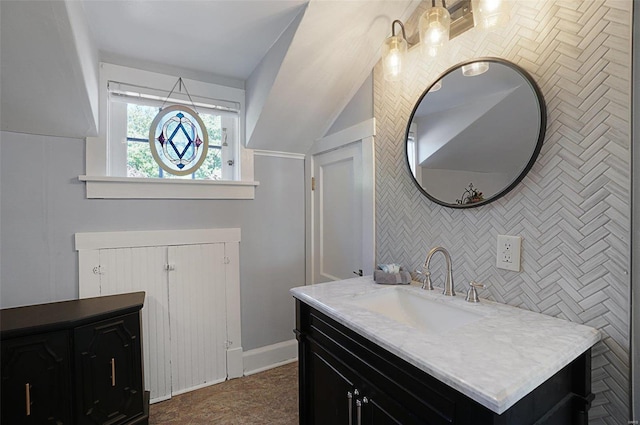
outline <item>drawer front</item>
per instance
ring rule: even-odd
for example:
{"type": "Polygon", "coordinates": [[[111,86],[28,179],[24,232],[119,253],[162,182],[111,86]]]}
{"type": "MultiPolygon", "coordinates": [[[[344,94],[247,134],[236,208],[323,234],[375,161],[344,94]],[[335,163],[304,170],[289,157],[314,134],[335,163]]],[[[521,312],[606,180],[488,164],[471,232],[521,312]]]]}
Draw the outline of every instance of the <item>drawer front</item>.
{"type": "Polygon", "coordinates": [[[76,406],[79,424],[119,424],[143,413],[143,398],[140,329],[139,313],[133,313],[74,329],[76,352],[76,387],[82,389],[78,394],[76,406]]]}
{"type": "Polygon", "coordinates": [[[70,424],[72,416],[72,403],[70,395],[70,360],[69,339],[67,331],[60,331],[4,340],[3,339],[1,353],[2,358],[1,419],[2,424],[70,424]]]}

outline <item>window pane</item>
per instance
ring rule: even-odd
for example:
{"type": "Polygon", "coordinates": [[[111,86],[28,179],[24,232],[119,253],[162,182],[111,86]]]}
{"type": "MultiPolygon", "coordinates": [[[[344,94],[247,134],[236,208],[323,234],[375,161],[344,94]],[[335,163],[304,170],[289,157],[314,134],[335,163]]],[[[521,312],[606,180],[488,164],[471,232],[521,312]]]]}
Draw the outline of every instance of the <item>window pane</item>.
{"type": "Polygon", "coordinates": [[[148,145],[148,141],[127,141],[127,177],[145,177],[147,178],[158,177],[158,168],[159,168],[152,155],[148,145]]]}
{"type": "Polygon", "coordinates": [[[154,118],[159,113],[159,108],[155,107],[133,104],[127,104],[127,138],[133,138],[148,139],[150,126],[154,118]]]}
{"type": "Polygon", "coordinates": [[[195,173],[195,178],[197,179],[220,180],[222,176],[221,149],[215,147],[217,146],[210,145],[207,157],[199,169],[195,173]]]}
{"type": "Polygon", "coordinates": [[[148,144],[149,130],[154,118],[159,113],[159,108],[155,106],[148,106],[128,103],[127,108],[127,177],[182,179],[220,180],[222,176],[222,168],[221,149],[222,139],[221,116],[203,113],[198,114],[205,125],[209,139],[209,148],[207,156],[200,168],[193,174],[178,176],[165,172],[161,173],[160,168],[154,159],[148,144]]]}
{"type": "Polygon", "coordinates": [[[221,117],[218,115],[212,115],[203,113],[199,113],[199,116],[202,120],[206,127],[209,139],[209,145],[220,146],[221,144],[221,117]]]}

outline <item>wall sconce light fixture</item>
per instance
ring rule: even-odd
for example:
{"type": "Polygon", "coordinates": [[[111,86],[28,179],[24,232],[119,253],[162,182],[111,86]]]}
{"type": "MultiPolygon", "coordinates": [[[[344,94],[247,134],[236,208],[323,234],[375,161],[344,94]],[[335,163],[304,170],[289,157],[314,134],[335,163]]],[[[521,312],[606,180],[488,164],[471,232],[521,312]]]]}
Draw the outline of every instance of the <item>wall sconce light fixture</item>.
{"type": "MultiPolygon", "coordinates": [[[[432,0],[432,6],[423,13],[419,20],[419,37],[422,48],[424,54],[432,57],[436,56],[439,50],[451,39],[476,26],[487,30],[502,25],[509,20],[509,12],[506,0],[450,0],[451,5],[447,7],[444,0],[440,0],[443,6],[436,6],[436,0],[432,0]]],[[[412,44],[408,43],[403,23],[399,20],[393,20],[392,25],[392,35],[385,40],[382,55],[384,76],[386,81],[398,81],[401,77],[404,56],[412,44]],[[396,36],[395,27],[396,23],[402,28],[401,35],[396,36]]]]}
{"type": "Polygon", "coordinates": [[[449,41],[449,34],[451,23],[451,17],[449,12],[445,6],[444,0],[442,0],[442,6],[435,6],[435,0],[432,0],[432,6],[423,13],[419,20],[419,30],[420,40],[423,46],[424,51],[430,56],[435,56],[439,48],[449,41]]]}
{"type": "Polygon", "coordinates": [[[392,23],[392,35],[385,40],[383,46],[382,58],[383,62],[383,71],[385,80],[390,81],[398,81],[400,78],[402,70],[402,63],[405,55],[408,49],[408,43],[406,39],[405,29],[403,23],[399,20],[394,20],[392,23]],[[395,35],[395,23],[401,26],[401,35],[395,35]]]}

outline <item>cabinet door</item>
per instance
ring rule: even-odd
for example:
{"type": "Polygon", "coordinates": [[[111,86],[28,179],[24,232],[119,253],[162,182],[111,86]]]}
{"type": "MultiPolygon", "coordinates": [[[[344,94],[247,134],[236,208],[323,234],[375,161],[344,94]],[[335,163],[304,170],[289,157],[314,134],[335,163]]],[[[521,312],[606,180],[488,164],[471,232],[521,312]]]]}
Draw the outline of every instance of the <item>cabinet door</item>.
{"type": "Polygon", "coordinates": [[[145,300],[142,312],[144,369],[144,388],[150,391],[151,401],[164,400],[171,397],[171,369],[167,275],[167,247],[138,247],[134,248],[99,249],[100,279],[100,295],[109,295],[139,291],[145,291],[145,300]]]}
{"type": "Polygon", "coordinates": [[[137,312],[75,329],[76,359],[76,387],[80,389],[77,399],[78,424],[105,424],[116,425],[143,413],[143,399],[140,338],[140,317],[137,312]]]}
{"type": "Polygon", "coordinates": [[[329,354],[319,346],[312,344],[307,371],[310,385],[309,392],[310,397],[309,422],[316,425],[328,425],[353,424],[355,413],[355,402],[359,394],[356,390],[353,379],[348,370],[341,365],[329,354]]]}
{"type": "Polygon", "coordinates": [[[67,332],[62,331],[6,340],[2,340],[2,353],[1,420],[2,424],[70,424],[72,411],[70,395],[69,352],[69,341],[67,332]]]}
{"type": "Polygon", "coordinates": [[[171,372],[172,396],[226,380],[226,350],[227,336],[225,271],[223,262],[224,254],[224,243],[214,244],[171,246],[168,250],[168,257],[171,270],[169,274],[169,302],[171,345],[171,372]]]}

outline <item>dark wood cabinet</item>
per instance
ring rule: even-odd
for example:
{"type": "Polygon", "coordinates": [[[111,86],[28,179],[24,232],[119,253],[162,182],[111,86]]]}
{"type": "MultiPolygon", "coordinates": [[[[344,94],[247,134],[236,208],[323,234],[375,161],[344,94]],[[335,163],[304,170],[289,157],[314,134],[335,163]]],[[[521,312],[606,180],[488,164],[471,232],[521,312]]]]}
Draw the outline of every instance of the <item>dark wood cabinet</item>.
{"type": "Polygon", "coordinates": [[[70,357],[67,331],[60,331],[43,334],[3,340],[1,349],[2,365],[1,422],[5,424],[64,424],[71,423],[72,412],[70,394],[70,357]]]}
{"type": "Polygon", "coordinates": [[[311,343],[308,366],[307,376],[312,376],[314,384],[311,389],[310,413],[313,419],[310,423],[319,424],[404,424],[414,420],[410,413],[361,376],[347,365],[317,344],[311,343]]]}
{"type": "Polygon", "coordinates": [[[84,388],[77,401],[79,424],[120,424],[137,415],[143,402],[140,343],[140,329],[138,316],[136,313],[80,327],[74,330],[75,354],[76,387],[84,388]]]}
{"type": "Polygon", "coordinates": [[[105,424],[116,425],[148,422],[148,397],[143,388],[140,313],[144,299],[144,292],[0,310],[2,355],[2,424],[105,424]]]}
{"type": "Polygon", "coordinates": [[[296,300],[296,335],[299,342],[299,409],[301,425],[426,424],[430,425],[451,424],[480,425],[588,425],[588,412],[593,396],[591,392],[591,356],[588,350],[506,411],[499,415],[339,323],[301,301],[296,300]]]}

